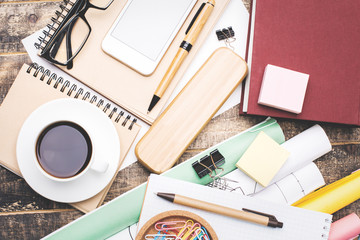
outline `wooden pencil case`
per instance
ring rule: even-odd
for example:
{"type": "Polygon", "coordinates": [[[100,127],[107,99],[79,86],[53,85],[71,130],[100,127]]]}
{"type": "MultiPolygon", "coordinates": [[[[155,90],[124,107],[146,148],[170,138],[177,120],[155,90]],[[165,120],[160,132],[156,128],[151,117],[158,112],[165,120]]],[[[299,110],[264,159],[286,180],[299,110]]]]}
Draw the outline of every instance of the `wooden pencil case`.
{"type": "Polygon", "coordinates": [[[135,153],[139,161],[152,172],[161,173],[172,167],[191,143],[211,119],[245,77],[248,71],[246,62],[243,59],[228,48],[219,48],[213,53],[177,96],[153,124],[149,130],[143,137],[136,146],[135,153]]]}

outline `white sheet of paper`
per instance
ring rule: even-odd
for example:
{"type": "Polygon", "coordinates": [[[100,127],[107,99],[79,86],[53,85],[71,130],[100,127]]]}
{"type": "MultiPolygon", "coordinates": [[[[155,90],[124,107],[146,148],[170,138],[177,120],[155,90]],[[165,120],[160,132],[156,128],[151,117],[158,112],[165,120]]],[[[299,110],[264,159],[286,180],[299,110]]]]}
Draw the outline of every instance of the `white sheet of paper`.
{"type": "MultiPolygon", "coordinates": [[[[225,46],[224,41],[218,41],[215,33],[216,30],[225,28],[232,26],[235,33],[236,41],[231,44],[235,47],[234,51],[242,57],[245,57],[247,34],[249,15],[241,0],[232,0],[227,7],[219,20],[192,62],[190,66],[176,88],[165,106],[166,108],[170,103],[207,59],[215,49],[225,46]]],[[[102,97],[106,103],[111,103],[119,109],[121,109],[127,114],[129,114],[120,107],[94,91],[66,73],[37,55],[38,51],[33,44],[37,42],[37,37],[42,35],[42,30],[37,32],[22,40],[24,46],[32,61],[37,63],[47,69],[48,69],[67,80],[78,85],[78,87],[82,87],[86,91],[88,91],[102,97]]],[[[138,142],[144,135],[148,131],[149,127],[146,123],[138,119],[137,123],[141,125],[141,129],[129,151],[120,169],[122,169],[137,161],[135,154],[135,147],[138,142]]],[[[215,115],[216,116],[238,104],[240,100],[241,86],[239,86],[215,115]]]]}

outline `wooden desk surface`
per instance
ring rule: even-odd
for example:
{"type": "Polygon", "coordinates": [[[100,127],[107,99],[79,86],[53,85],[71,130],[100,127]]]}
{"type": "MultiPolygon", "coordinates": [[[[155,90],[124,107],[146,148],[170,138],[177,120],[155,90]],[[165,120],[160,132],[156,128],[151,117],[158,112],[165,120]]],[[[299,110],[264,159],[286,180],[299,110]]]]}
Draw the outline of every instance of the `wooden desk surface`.
{"type": "MultiPolygon", "coordinates": [[[[32,190],[23,179],[15,175],[4,168],[0,166],[0,239],[38,239],[83,215],[82,213],[66,204],[57,203],[43,198],[32,190]]],[[[22,44],[21,40],[47,24],[61,2],[57,0],[41,1],[34,0],[30,1],[22,0],[0,0],[0,103],[2,102],[13,82],[22,64],[31,62],[22,44]]],[[[343,177],[360,168],[360,128],[321,123],[332,143],[333,150],[316,161],[325,179],[326,183],[330,183],[343,177]]],[[[183,155],[179,161],[183,161],[213,145],[220,142],[261,121],[264,117],[239,116],[239,107],[238,105],[211,121],[183,155]]],[[[105,201],[105,203],[138,185],[146,181],[149,172],[137,162],[119,172],[105,201]]],[[[287,139],[315,124],[311,122],[278,119],[287,139]]],[[[334,214],[334,221],[352,212],[360,214],[360,202],[359,200],[334,214]]],[[[21,111],[21,102],[19,98],[19,111],[21,111]]],[[[243,0],[247,6],[250,0],[243,0]]]]}

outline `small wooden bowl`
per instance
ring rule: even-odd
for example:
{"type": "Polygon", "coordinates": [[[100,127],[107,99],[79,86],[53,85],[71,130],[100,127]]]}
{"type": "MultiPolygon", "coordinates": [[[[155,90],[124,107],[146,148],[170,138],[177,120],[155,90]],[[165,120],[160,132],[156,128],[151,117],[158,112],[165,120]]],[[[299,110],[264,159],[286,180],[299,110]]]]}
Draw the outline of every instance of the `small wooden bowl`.
{"type": "Polygon", "coordinates": [[[208,222],[199,216],[193,213],[187,211],[179,210],[173,210],[171,211],[167,211],[159,214],[153,217],[148,221],[143,226],[138,233],[135,239],[136,240],[144,240],[146,235],[151,234],[155,234],[158,232],[154,227],[154,226],[157,222],[176,221],[186,221],[190,219],[201,224],[202,226],[206,228],[208,234],[211,240],[218,240],[218,238],[215,232],[208,222]]]}

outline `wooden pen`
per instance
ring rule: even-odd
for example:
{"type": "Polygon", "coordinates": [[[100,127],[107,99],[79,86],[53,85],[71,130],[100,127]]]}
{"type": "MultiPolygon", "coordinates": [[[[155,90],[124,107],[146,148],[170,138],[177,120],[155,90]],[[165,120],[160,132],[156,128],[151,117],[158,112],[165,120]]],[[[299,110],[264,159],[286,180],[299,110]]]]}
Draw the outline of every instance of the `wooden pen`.
{"type": "Polygon", "coordinates": [[[215,5],[215,0],[208,0],[207,2],[202,4],[192,20],[188,28],[185,33],[186,35],[180,46],[178,51],[161,81],[156,90],[154,94],[148,109],[148,113],[150,112],[161,98],[166,90],[171,81],[181,65],[184,60],[190,51],[192,47],[199,35],[202,29],[210,15],[215,5]]]}
{"type": "Polygon", "coordinates": [[[211,212],[218,214],[243,220],[251,222],[258,224],[275,228],[283,228],[283,223],[278,221],[275,216],[248,209],[239,210],[226,207],[195,199],[175,194],[169,193],[157,193],[157,197],[158,196],[167,200],[174,203],[194,208],[211,212]]]}

